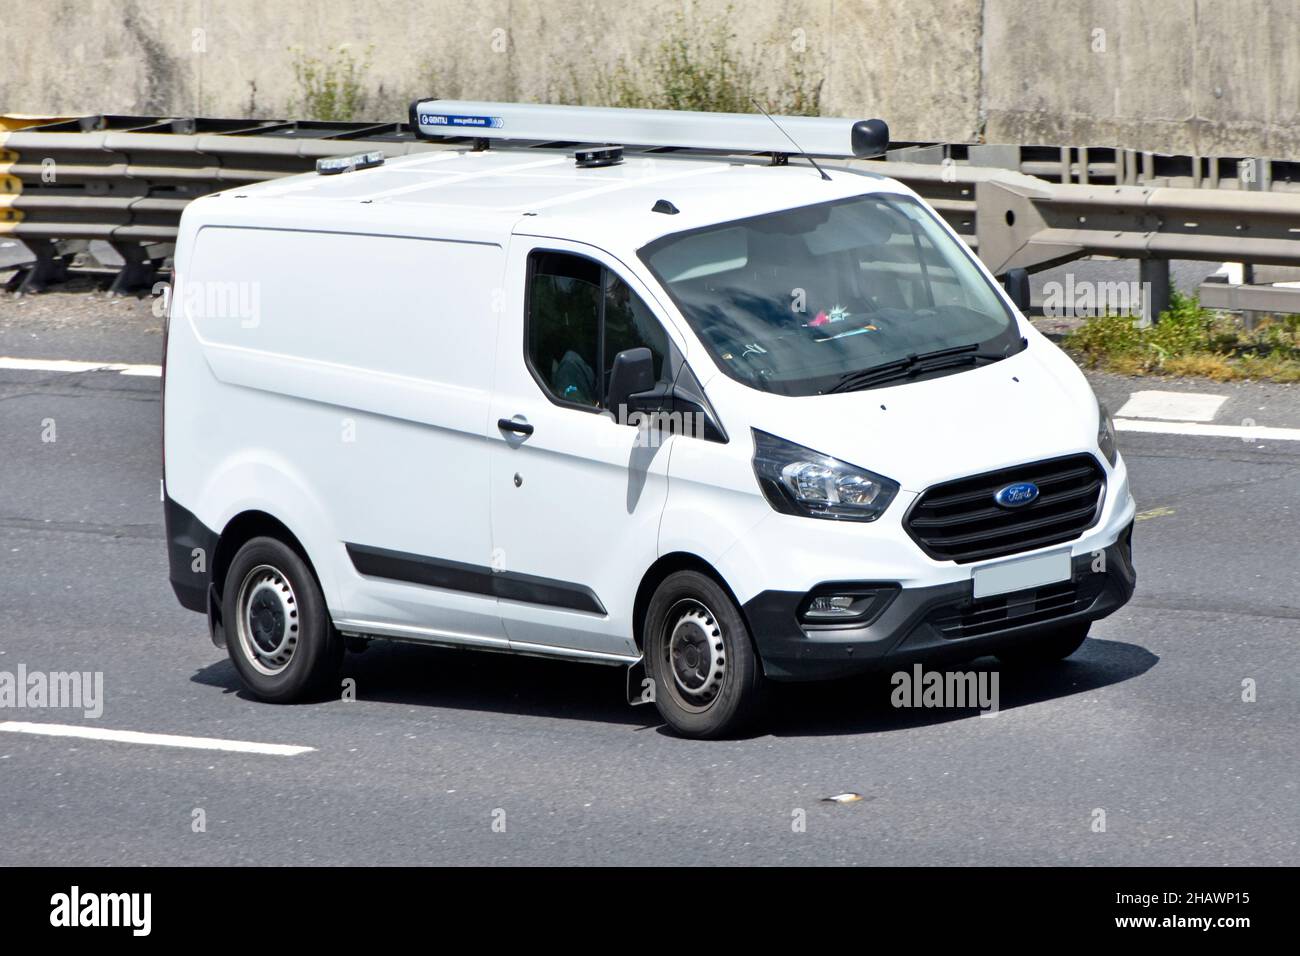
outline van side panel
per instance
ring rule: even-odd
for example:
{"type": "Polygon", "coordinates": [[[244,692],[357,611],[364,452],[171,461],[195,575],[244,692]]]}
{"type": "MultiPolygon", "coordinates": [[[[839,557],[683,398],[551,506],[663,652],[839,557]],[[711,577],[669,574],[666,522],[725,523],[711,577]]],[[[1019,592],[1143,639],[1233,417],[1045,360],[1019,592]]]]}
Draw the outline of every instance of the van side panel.
{"type": "Polygon", "coordinates": [[[495,599],[359,574],[347,545],[486,566],[490,561],[486,430],[496,333],[493,292],[501,287],[503,254],[495,244],[324,232],[204,226],[182,258],[173,308],[167,389],[168,494],[216,532],[243,510],[263,510],[282,520],[307,547],[335,621],[367,622],[398,630],[414,626],[505,646],[495,599]]]}

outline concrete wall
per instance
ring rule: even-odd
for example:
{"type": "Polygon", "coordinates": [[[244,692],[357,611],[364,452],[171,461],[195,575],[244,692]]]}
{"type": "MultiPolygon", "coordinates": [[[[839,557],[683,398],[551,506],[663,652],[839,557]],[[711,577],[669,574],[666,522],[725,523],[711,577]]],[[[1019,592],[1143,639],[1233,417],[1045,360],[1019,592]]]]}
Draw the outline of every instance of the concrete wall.
{"type": "MultiPolygon", "coordinates": [[[[729,17],[738,53],[774,88],[796,67],[821,81],[822,113],[888,118],[896,139],[1097,144],[1164,151],[1296,157],[1300,149],[1300,0],[733,0],[729,17]]],[[[369,48],[366,119],[400,120],[410,99],[426,94],[533,101],[597,97],[595,79],[622,63],[634,80],[647,81],[648,65],[673,18],[682,13],[698,35],[727,14],[728,0],[369,0],[9,0],[0,34],[0,112],[121,113],[227,116],[303,115],[292,64],[303,55],[332,59],[342,43],[358,58],[369,48]]]]}
{"type": "Polygon", "coordinates": [[[983,112],[989,142],[1091,143],[1206,155],[1250,155],[1294,159],[1300,154],[1300,2],[1286,0],[984,0],[983,112]]]}

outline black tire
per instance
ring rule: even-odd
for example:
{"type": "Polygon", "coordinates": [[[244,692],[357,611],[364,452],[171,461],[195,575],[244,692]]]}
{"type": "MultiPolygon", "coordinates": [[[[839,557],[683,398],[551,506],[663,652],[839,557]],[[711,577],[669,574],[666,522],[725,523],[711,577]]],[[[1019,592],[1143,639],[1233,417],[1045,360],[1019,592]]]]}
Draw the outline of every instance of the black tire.
{"type": "Polygon", "coordinates": [[[1049,633],[1025,639],[1013,646],[998,652],[997,656],[1002,663],[1010,667],[1039,667],[1061,661],[1077,651],[1088,635],[1089,621],[1062,627],[1049,633]]]}
{"type": "Polygon", "coordinates": [[[669,575],[657,588],[647,609],[643,634],[647,675],[653,680],[656,708],[671,729],[682,736],[703,739],[733,736],[752,726],[764,708],[767,686],[745,620],[727,592],[709,576],[693,571],[682,571],[669,575]]]}
{"type": "Polygon", "coordinates": [[[236,554],[226,574],[223,589],[223,617],[228,653],[247,690],[259,699],[279,704],[318,699],[336,685],[345,643],[331,623],[320,587],[310,566],[292,547],[272,537],[259,537],[246,542],[236,554]]]}

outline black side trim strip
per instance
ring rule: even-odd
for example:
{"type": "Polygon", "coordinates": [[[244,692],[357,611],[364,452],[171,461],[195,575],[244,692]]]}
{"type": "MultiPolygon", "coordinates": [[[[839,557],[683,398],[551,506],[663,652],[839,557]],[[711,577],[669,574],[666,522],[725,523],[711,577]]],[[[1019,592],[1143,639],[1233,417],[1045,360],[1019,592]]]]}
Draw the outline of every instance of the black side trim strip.
{"type": "Polygon", "coordinates": [[[488,567],[356,544],[345,543],[346,550],[356,570],[363,575],[451,590],[493,596],[502,599],[607,615],[607,611],[593,590],[584,585],[509,571],[497,572],[488,567]]]}

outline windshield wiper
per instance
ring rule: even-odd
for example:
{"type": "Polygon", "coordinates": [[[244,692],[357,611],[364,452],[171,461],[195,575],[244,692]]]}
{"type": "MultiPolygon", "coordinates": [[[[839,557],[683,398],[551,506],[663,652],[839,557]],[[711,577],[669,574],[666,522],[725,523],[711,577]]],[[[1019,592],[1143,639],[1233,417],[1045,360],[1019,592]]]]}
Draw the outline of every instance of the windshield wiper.
{"type": "MultiPolygon", "coordinates": [[[[983,361],[998,361],[1008,356],[1004,353],[981,351],[977,342],[967,345],[913,354],[901,359],[866,369],[858,370],[846,374],[822,394],[852,391],[868,388],[878,384],[927,372],[983,361]]],[[[1022,338],[1021,346],[1028,343],[1022,338]]]]}

